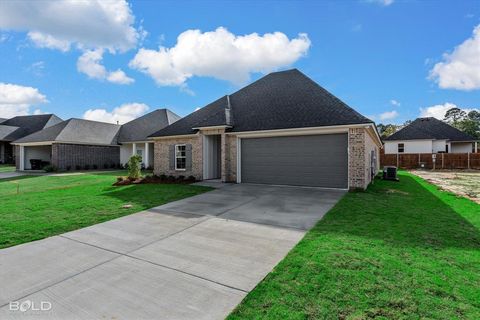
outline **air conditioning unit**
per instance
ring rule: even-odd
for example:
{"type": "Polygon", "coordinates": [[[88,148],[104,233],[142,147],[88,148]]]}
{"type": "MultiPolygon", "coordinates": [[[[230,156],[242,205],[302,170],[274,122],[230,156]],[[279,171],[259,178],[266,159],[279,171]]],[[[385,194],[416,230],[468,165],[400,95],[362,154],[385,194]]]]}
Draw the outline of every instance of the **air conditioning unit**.
{"type": "Polygon", "coordinates": [[[397,167],[393,166],[384,166],[383,171],[383,179],[386,180],[399,181],[398,177],[397,176],[397,167]]]}

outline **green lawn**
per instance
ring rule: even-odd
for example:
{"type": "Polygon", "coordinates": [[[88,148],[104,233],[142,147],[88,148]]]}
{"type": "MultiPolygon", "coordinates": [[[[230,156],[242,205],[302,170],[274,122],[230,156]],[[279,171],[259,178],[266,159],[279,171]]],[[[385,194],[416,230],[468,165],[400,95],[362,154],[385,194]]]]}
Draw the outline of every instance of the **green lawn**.
{"type": "Polygon", "coordinates": [[[230,319],[452,319],[480,319],[480,206],[469,200],[441,191],[417,177],[401,172],[399,182],[377,181],[364,192],[348,193],[305,237],[271,273],[248,295],[240,306],[230,315],[230,319]]]}
{"type": "Polygon", "coordinates": [[[14,172],[16,169],[14,165],[4,164],[0,164],[0,173],[5,172],[14,172]]]}
{"type": "Polygon", "coordinates": [[[25,176],[9,179],[0,179],[0,248],[3,248],[47,237],[102,222],[183,198],[188,197],[210,190],[210,188],[189,185],[159,184],[147,184],[116,187],[112,186],[119,172],[91,173],[79,175],[59,176],[25,176]],[[131,204],[132,208],[126,209],[121,207],[126,204],[131,204]]]}

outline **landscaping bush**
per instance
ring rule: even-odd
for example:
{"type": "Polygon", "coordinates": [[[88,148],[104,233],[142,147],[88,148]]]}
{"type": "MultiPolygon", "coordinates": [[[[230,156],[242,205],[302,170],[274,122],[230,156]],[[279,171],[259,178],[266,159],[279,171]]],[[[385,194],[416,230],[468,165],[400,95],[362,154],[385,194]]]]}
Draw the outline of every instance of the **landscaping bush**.
{"type": "Polygon", "coordinates": [[[140,170],[141,166],[142,157],[138,155],[134,155],[129,159],[128,164],[128,175],[129,179],[134,180],[140,178],[141,174],[140,170]]]}
{"type": "Polygon", "coordinates": [[[170,182],[175,182],[176,180],[175,176],[171,175],[170,174],[167,178],[167,181],[170,182]]]}
{"type": "Polygon", "coordinates": [[[108,169],[109,167],[108,163],[104,163],[104,167],[103,165],[104,169],[108,169]]]}
{"type": "Polygon", "coordinates": [[[90,164],[89,166],[88,164],[84,166],[85,171],[86,170],[90,170],[90,164]]]}
{"type": "Polygon", "coordinates": [[[185,176],[181,175],[177,176],[176,180],[179,182],[183,182],[185,180],[185,176]]]}
{"type": "Polygon", "coordinates": [[[98,167],[95,163],[93,166],[94,171],[95,170],[99,169],[98,168],[98,167]]]}
{"type": "Polygon", "coordinates": [[[66,165],[66,170],[69,171],[70,171],[72,167],[69,165],[67,167],[66,165]]]}
{"type": "Polygon", "coordinates": [[[115,169],[116,167],[117,166],[113,163],[111,163],[110,166],[111,169],[115,169]]]}
{"type": "Polygon", "coordinates": [[[167,176],[165,174],[161,174],[159,177],[161,181],[166,181],[167,180],[167,176]]]}
{"type": "Polygon", "coordinates": [[[197,179],[193,176],[192,175],[188,176],[187,180],[190,182],[195,182],[196,180],[197,179]]]}
{"type": "Polygon", "coordinates": [[[75,170],[78,170],[76,171],[81,170],[81,166],[80,165],[76,165],[75,168],[75,170]]]}
{"type": "Polygon", "coordinates": [[[44,167],[43,166],[43,170],[46,172],[53,172],[57,171],[56,167],[52,165],[48,165],[44,167]]]}

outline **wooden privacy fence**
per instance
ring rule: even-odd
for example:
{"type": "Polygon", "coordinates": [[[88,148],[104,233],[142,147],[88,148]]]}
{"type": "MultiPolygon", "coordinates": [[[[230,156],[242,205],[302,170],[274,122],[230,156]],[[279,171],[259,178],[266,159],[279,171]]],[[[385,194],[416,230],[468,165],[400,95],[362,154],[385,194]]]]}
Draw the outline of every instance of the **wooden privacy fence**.
{"type": "Polygon", "coordinates": [[[414,153],[392,154],[385,154],[381,151],[380,160],[381,166],[396,166],[400,168],[409,169],[421,168],[434,169],[480,169],[480,153],[435,153],[437,154],[426,153],[412,154],[414,153]],[[435,161],[432,159],[435,154],[435,161]]]}

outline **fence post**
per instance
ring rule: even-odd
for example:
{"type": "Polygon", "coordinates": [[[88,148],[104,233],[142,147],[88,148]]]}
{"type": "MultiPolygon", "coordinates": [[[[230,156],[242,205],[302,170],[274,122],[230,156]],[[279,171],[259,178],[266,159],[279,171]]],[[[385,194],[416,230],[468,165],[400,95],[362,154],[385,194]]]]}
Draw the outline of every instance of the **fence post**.
{"type": "Polygon", "coordinates": [[[419,152],[418,157],[418,165],[420,168],[421,161],[421,157],[419,152]]]}
{"type": "Polygon", "coordinates": [[[469,170],[470,168],[470,152],[467,153],[467,157],[468,161],[467,159],[468,165],[469,166],[467,166],[469,170]]]}
{"type": "Polygon", "coordinates": [[[444,153],[442,153],[442,169],[444,169],[444,153]]]}
{"type": "Polygon", "coordinates": [[[398,169],[399,165],[399,155],[397,151],[397,155],[396,153],[397,157],[397,160],[396,158],[397,161],[397,165],[396,166],[398,169]]]}

